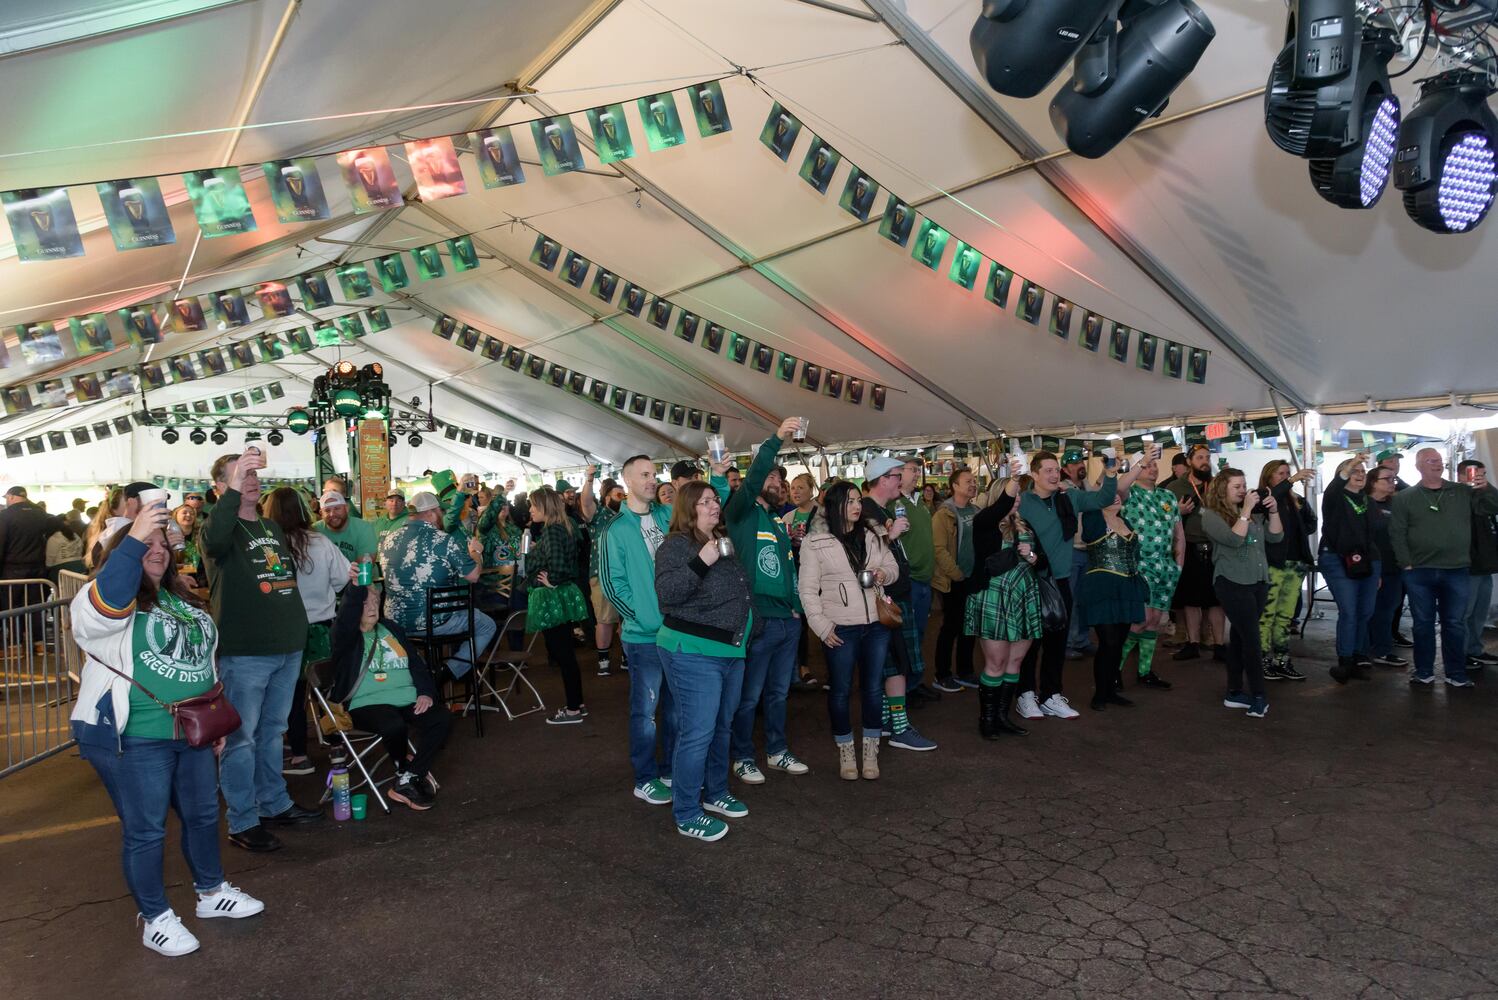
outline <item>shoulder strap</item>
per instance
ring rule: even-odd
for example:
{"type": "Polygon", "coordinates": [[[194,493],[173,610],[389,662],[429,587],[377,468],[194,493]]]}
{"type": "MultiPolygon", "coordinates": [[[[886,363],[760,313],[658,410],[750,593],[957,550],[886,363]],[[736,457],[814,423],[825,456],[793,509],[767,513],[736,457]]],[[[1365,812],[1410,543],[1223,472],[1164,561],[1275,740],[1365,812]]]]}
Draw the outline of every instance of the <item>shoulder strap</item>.
{"type": "Polygon", "coordinates": [[[141,691],[154,702],[170,712],[172,707],[158,698],[143,685],[130,676],[125,674],[101,660],[97,660],[107,669],[119,676],[125,679],[141,691]]]}

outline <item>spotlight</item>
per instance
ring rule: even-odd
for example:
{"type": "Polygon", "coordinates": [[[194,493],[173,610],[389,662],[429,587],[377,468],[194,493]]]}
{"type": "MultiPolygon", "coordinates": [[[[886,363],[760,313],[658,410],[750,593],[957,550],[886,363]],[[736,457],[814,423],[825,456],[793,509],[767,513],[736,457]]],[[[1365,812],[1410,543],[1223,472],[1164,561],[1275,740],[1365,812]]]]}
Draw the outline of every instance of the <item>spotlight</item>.
{"type": "Polygon", "coordinates": [[[293,433],[300,435],[306,433],[311,425],[311,417],[306,409],[296,407],[289,410],[286,415],[288,429],[293,433]]]}
{"type": "Polygon", "coordinates": [[[227,443],[228,439],[228,434],[221,425],[214,429],[210,436],[210,440],[216,445],[223,445],[227,443]]]}
{"type": "Polygon", "coordinates": [[[421,447],[422,439],[419,433],[414,432],[409,435],[407,440],[410,447],[415,448],[421,447]]]}
{"type": "Polygon", "coordinates": [[[279,430],[273,429],[267,433],[265,439],[268,445],[275,447],[282,445],[284,441],[284,436],[279,430]]]}
{"type": "Polygon", "coordinates": [[[169,445],[177,443],[180,438],[178,431],[169,427],[162,431],[162,441],[169,445]]]}
{"type": "Polygon", "coordinates": [[[368,380],[378,380],[382,378],[383,374],[383,369],[381,364],[377,362],[373,362],[365,365],[362,371],[368,380]]]}
{"type": "Polygon", "coordinates": [[[189,439],[192,444],[199,445],[205,444],[208,439],[207,433],[200,427],[192,430],[189,435],[189,439]]]}
{"type": "Polygon", "coordinates": [[[351,378],[355,376],[357,372],[357,366],[351,361],[347,360],[343,360],[336,363],[332,371],[333,374],[337,380],[342,380],[351,378]]]}
{"type": "Polygon", "coordinates": [[[1498,133],[1498,120],[1486,103],[1491,90],[1484,74],[1454,69],[1425,81],[1418,101],[1399,129],[1394,184],[1404,192],[1405,211],[1418,225],[1438,233],[1467,232],[1479,225],[1491,207],[1498,178],[1498,161],[1495,157],[1494,140],[1498,133]]]}
{"type": "Polygon", "coordinates": [[[1076,60],[1072,86],[1062,88],[1049,104],[1052,125],[1071,151],[1087,158],[1103,157],[1147,119],[1161,112],[1173,92],[1189,75],[1216,34],[1211,21],[1193,0],[1167,0],[1157,5],[1140,8],[1127,4],[1117,33],[1111,23],[1104,24],[1076,60]]]}
{"type": "Polygon", "coordinates": [[[970,33],[970,47],[977,67],[990,87],[1004,95],[1030,98],[1042,92],[1087,40],[1092,38],[1115,8],[1117,0],[984,0],[981,13],[970,33]]]}
{"type": "Polygon", "coordinates": [[[1399,100],[1392,94],[1369,92],[1363,111],[1362,143],[1333,158],[1310,160],[1309,167],[1311,179],[1319,194],[1328,201],[1341,207],[1355,209],[1373,207],[1381,197],[1389,179],[1400,120],[1399,100]]]}
{"type": "MultiPolygon", "coordinates": [[[[1322,50],[1296,38],[1287,43],[1275,60],[1265,92],[1265,124],[1271,140],[1284,151],[1305,158],[1336,158],[1364,142],[1384,100],[1393,96],[1388,74],[1388,63],[1401,47],[1393,31],[1371,24],[1360,27],[1347,1],[1345,20],[1340,12],[1317,21],[1326,33],[1338,32],[1337,45],[1326,59],[1322,50]],[[1308,65],[1324,67],[1330,62],[1336,73],[1322,71],[1307,80],[1308,65]]],[[[1305,19],[1295,24],[1292,10],[1292,33],[1308,29],[1305,19]]],[[[1398,103],[1396,98],[1391,109],[1397,128],[1398,103]]],[[[1310,10],[1311,0],[1303,0],[1302,14],[1310,10]]]]}

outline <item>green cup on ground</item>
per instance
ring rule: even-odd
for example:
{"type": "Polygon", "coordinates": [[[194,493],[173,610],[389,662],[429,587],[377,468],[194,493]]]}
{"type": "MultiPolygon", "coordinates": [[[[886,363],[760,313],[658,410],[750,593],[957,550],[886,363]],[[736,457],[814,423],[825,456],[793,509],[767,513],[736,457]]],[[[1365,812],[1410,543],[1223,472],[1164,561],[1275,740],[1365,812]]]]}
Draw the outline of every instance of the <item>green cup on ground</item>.
{"type": "Polygon", "coordinates": [[[357,574],[357,585],[368,586],[373,582],[373,562],[365,560],[358,563],[357,574]]]}
{"type": "Polygon", "coordinates": [[[352,795],[350,801],[352,816],[353,820],[363,820],[366,818],[368,805],[368,795],[360,793],[352,795]]]}

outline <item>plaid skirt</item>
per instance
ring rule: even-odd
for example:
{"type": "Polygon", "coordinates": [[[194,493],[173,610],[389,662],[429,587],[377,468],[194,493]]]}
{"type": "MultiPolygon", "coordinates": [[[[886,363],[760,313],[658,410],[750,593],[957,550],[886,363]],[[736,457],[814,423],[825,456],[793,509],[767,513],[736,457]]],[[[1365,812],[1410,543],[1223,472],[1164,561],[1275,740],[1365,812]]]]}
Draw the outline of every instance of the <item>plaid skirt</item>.
{"type": "Polygon", "coordinates": [[[1043,632],[1039,591],[1033,570],[1027,566],[1021,566],[991,580],[986,588],[971,595],[967,600],[964,633],[978,638],[999,641],[1016,641],[1041,638],[1043,632]]]}

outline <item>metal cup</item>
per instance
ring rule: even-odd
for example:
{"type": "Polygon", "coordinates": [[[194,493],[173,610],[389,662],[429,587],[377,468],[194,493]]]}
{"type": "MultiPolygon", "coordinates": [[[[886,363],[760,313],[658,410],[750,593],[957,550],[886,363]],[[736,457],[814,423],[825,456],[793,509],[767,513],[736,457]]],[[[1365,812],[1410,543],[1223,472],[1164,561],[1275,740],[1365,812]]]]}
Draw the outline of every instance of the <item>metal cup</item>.
{"type": "Polygon", "coordinates": [[[875,571],[866,569],[858,572],[858,581],[861,587],[865,589],[869,589],[874,587],[876,583],[875,571]]]}
{"type": "Polygon", "coordinates": [[[736,553],[732,542],[730,538],[726,536],[721,536],[716,539],[716,546],[721,558],[730,558],[736,553]]]}

